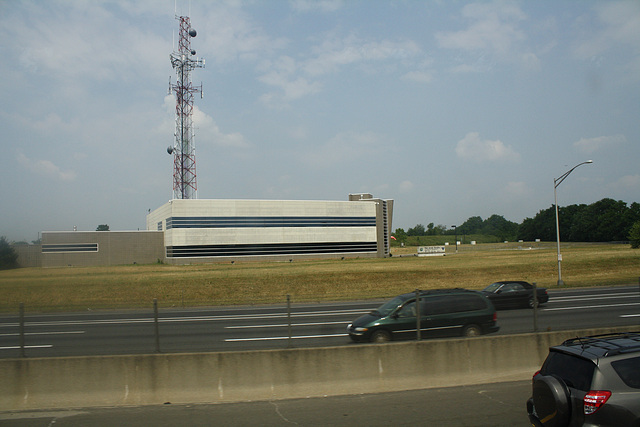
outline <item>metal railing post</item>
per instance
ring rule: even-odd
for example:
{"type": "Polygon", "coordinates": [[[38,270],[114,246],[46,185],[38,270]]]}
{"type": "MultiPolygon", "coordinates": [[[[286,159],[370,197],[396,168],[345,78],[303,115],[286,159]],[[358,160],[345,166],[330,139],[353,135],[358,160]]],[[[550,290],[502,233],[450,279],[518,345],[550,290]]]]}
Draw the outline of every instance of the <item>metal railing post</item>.
{"type": "Polygon", "coordinates": [[[154,316],[155,338],[155,345],[156,349],[155,351],[159,353],[160,351],[159,327],[158,312],[158,308],[157,299],[153,299],[154,312],[154,316]]]}
{"type": "Polygon", "coordinates": [[[421,320],[420,299],[420,293],[419,289],[416,289],[415,294],[416,292],[416,338],[419,342],[421,339],[421,320]]]}
{"type": "Polygon", "coordinates": [[[25,331],[24,308],[24,303],[20,303],[19,310],[19,331],[20,353],[20,357],[22,358],[26,357],[25,348],[25,331]]]}
{"type": "Polygon", "coordinates": [[[287,312],[288,332],[288,347],[291,348],[292,346],[292,334],[291,313],[291,302],[289,293],[286,297],[287,305],[287,312]]]}
{"type": "Polygon", "coordinates": [[[538,332],[538,303],[537,290],[537,286],[536,282],[532,282],[533,288],[533,322],[534,332],[538,332]]]}

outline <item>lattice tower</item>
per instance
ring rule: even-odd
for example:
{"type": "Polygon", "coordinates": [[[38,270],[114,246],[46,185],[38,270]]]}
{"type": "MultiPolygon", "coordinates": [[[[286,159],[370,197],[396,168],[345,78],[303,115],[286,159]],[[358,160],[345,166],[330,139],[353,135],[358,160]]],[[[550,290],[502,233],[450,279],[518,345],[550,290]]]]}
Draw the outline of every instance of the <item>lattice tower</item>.
{"type": "Polygon", "coordinates": [[[194,93],[202,93],[202,85],[193,87],[190,72],[196,68],[204,68],[205,63],[204,59],[195,57],[196,51],[191,49],[191,38],[195,37],[197,33],[191,26],[189,16],[176,16],[180,26],[178,45],[178,50],[171,53],[170,57],[172,66],[176,73],[177,83],[171,84],[169,91],[175,92],[176,104],[176,120],[175,145],[167,149],[168,153],[174,155],[173,180],[173,191],[175,199],[190,199],[197,198],[196,164],[195,153],[195,137],[193,125],[193,109],[194,93]]]}

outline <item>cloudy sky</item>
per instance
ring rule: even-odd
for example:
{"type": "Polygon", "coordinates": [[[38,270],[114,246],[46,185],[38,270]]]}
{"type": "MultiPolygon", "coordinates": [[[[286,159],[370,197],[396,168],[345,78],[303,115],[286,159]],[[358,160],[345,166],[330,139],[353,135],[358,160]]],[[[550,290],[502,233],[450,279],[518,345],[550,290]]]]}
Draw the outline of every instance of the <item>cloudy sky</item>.
{"type": "Polygon", "coordinates": [[[585,159],[595,163],[577,168],[558,189],[559,206],[593,202],[606,198],[640,203],[640,1],[403,1],[363,0],[177,1],[172,0],[34,1],[0,0],[0,130],[0,234],[11,240],[36,240],[40,231],[93,230],[102,223],[114,230],[144,229],[146,214],[172,198],[172,159],[165,150],[173,144],[175,102],[167,88],[176,80],[169,58],[178,29],[177,15],[189,15],[198,34],[191,44],[207,66],[192,73],[193,84],[204,86],[204,98],[195,101],[198,198],[227,199],[347,200],[349,193],[371,192],[377,197],[395,200],[393,228],[409,228],[419,224],[460,224],[470,217],[497,214],[517,223],[553,205],[553,180],[585,159]]]}

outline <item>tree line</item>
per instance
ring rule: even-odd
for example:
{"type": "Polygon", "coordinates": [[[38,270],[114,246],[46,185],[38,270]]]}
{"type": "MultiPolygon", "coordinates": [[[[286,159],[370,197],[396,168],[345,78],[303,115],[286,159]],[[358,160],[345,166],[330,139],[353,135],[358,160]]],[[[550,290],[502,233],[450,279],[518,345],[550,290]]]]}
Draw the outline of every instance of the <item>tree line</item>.
{"type": "MultiPolygon", "coordinates": [[[[559,207],[558,214],[561,241],[586,242],[630,241],[634,247],[640,247],[640,203],[634,202],[629,206],[623,201],[606,198],[592,204],[581,204],[559,207]]],[[[556,241],[556,227],[555,204],[548,208],[540,211],[532,218],[527,218],[520,224],[507,220],[502,216],[495,214],[484,220],[478,216],[471,217],[455,228],[431,223],[426,226],[419,224],[407,230],[398,227],[393,234],[397,241],[402,242],[409,236],[452,235],[485,235],[496,236],[499,241],[512,241],[516,240],[531,241],[538,239],[542,241],[556,241]]]]}

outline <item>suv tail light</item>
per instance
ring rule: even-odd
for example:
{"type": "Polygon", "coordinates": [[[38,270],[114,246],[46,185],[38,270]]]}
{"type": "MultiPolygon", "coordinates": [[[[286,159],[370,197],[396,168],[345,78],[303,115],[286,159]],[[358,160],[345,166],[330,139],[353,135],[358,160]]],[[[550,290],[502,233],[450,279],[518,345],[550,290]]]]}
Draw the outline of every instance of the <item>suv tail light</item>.
{"type": "Polygon", "coordinates": [[[494,310],[493,317],[493,322],[497,322],[497,314],[494,310]]]}
{"type": "Polygon", "coordinates": [[[587,415],[595,413],[598,410],[603,406],[612,394],[610,391],[594,391],[592,390],[587,393],[584,398],[584,414],[587,415]]]}

